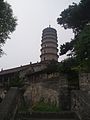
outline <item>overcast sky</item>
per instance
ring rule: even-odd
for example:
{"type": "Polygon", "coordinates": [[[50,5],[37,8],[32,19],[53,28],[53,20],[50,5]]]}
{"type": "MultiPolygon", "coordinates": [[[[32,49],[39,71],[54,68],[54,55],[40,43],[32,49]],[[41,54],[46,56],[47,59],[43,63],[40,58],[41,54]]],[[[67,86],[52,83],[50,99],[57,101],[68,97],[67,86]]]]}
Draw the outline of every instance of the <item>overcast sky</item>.
{"type": "MultiPolygon", "coordinates": [[[[57,30],[58,40],[59,48],[60,46],[60,44],[67,42],[65,41],[70,41],[70,40],[73,36],[73,34],[71,30],[65,30],[58,25],[57,23],[57,19],[62,11],[66,8],[69,7],[67,6],[73,3],[71,2],[75,2],[77,3],[81,0],[7,0],[8,3],[11,4],[13,10],[14,16],[16,16],[18,20],[17,22],[18,24],[15,31],[10,35],[11,39],[7,41],[3,48],[4,52],[8,55],[3,55],[0,59],[0,69],[2,68],[4,69],[21,66],[22,65],[29,64],[30,62],[34,63],[38,61],[40,61],[40,54],[42,30],[50,25],[57,30]]],[[[59,57],[59,62],[62,58],[63,60],[63,57],[59,57]]]]}

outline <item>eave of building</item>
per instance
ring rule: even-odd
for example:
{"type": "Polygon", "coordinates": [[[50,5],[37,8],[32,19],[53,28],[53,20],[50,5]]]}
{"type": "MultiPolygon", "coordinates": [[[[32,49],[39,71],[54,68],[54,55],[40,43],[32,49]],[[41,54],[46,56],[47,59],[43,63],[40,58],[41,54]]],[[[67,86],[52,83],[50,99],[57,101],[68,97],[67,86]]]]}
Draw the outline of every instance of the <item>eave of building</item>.
{"type": "Polygon", "coordinates": [[[50,48],[57,50],[58,53],[58,49],[56,47],[48,46],[46,47],[44,47],[39,50],[43,51],[41,50],[47,50],[47,48],[51,49],[50,48]]]}
{"type": "Polygon", "coordinates": [[[57,37],[53,37],[49,36],[45,37],[46,36],[42,37],[42,41],[45,39],[52,39],[57,41],[57,37]]]}
{"type": "Polygon", "coordinates": [[[58,48],[58,46],[57,41],[43,41],[41,45],[41,46],[46,43],[52,43],[57,45],[58,48]]]}
{"type": "Polygon", "coordinates": [[[29,64],[18,67],[13,68],[9,69],[3,70],[0,72],[0,76],[10,74],[15,73],[28,69],[29,67],[33,67],[42,65],[41,61],[40,63],[29,64]]]}
{"type": "Polygon", "coordinates": [[[55,29],[51,27],[48,27],[46,28],[42,31],[43,33],[48,32],[52,32],[57,33],[56,29],[55,29]]]}
{"type": "Polygon", "coordinates": [[[54,53],[44,53],[39,56],[41,57],[47,55],[54,55],[58,57],[60,56],[54,53]]]}
{"type": "Polygon", "coordinates": [[[57,33],[50,32],[48,33],[47,31],[46,33],[42,33],[42,36],[48,36],[46,35],[50,36],[48,35],[57,36],[57,33]]]}

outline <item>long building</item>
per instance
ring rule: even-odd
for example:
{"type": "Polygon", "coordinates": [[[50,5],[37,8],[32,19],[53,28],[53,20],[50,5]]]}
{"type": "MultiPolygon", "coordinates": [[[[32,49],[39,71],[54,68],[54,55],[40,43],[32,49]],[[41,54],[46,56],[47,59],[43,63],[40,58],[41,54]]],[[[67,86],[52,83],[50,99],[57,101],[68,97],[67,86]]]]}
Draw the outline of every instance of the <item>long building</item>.
{"type": "Polygon", "coordinates": [[[9,84],[10,82],[11,81],[16,79],[16,77],[18,77],[19,75],[19,77],[24,79],[25,75],[28,73],[30,75],[35,73],[39,71],[41,71],[46,68],[47,65],[51,60],[58,61],[58,48],[57,50],[58,45],[57,42],[58,44],[57,37],[57,32],[53,27],[52,29],[49,25],[49,27],[45,28],[42,33],[42,38],[41,49],[41,53],[40,58],[41,56],[41,61],[39,63],[29,64],[22,66],[10,69],[5,70],[1,70],[0,73],[0,86],[9,84]]]}

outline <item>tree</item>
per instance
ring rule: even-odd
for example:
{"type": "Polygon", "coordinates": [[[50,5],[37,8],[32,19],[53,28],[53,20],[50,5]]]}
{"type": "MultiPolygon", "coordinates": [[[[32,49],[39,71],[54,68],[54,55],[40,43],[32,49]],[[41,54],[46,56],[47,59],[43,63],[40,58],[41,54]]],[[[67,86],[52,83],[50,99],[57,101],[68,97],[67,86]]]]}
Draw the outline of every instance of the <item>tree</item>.
{"type": "Polygon", "coordinates": [[[78,34],[77,41],[74,47],[75,49],[75,54],[77,59],[79,63],[79,66],[85,70],[90,70],[90,25],[86,25],[85,27],[79,35],[78,34]]]}
{"type": "Polygon", "coordinates": [[[70,49],[71,53],[70,55],[75,55],[73,54],[74,52],[74,47],[76,43],[77,39],[77,37],[88,23],[90,22],[90,13],[89,15],[90,7],[90,0],[81,0],[79,4],[74,3],[68,7],[68,8],[61,12],[60,16],[57,20],[58,24],[62,25],[65,29],[72,29],[75,35],[75,37],[72,41],[71,39],[71,42],[67,42],[59,47],[61,48],[60,55],[66,54],[70,49]]]}
{"type": "Polygon", "coordinates": [[[0,0],[0,57],[3,53],[2,46],[3,46],[8,38],[10,39],[10,34],[14,31],[17,24],[16,21],[18,20],[13,16],[13,12],[11,8],[11,4],[10,6],[7,2],[4,2],[4,0],[0,0]]]}
{"type": "Polygon", "coordinates": [[[70,6],[62,12],[61,12],[60,16],[57,20],[58,24],[62,25],[65,29],[70,28],[71,29],[72,28],[74,33],[75,33],[76,36],[84,27],[89,21],[90,23],[90,13],[89,15],[90,7],[90,0],[80,0],[82,1],[78,4],[74,3],[72,5],[68,5],[70,6]]]}
{"type": "Polygon", "coordinates": [[[68,73],[75,70],[76,72],[76,66],[78,66],[78,62],[77,62],[76,58],[71,57],[69,58],[68,58],[64,60],[59,63],[57,68],[58,72],[67,73],[68,73]]]}

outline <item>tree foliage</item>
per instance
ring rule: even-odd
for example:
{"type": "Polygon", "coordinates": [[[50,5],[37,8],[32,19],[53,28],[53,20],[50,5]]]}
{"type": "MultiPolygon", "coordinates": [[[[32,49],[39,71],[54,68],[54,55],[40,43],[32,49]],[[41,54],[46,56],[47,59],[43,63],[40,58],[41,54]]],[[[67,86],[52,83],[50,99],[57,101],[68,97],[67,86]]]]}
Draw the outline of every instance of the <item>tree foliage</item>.
{"type": "Polygon", "coordinates": [[[79,4],[74,3],[71,5],[69,5],[69,7],[63,11],[61,12],[60,16],[57,20],[58,24],[59,24],[65,28],[66,29],[72,29],[75,35],[75,37],[72,41],[71,39],[71,42],[66,42],[65,44],[61,45],[60,50],[61,48],[60,55],[66,54],[70,49],[71,53],[71,56],[74,52],[74,45],[76,44],[77,38],[77,37],[88,23],[90,22],[90,13],[89,15],[90,11],[90,0],[81,0],[79,4]]]}
{"type": "Polygon", "coordinates": [[[83,66],[81,67],[89,70],[90,70],[90,25],[86,25],[86,26],[78,36],[77,39],[77,41],[74,47],[75,47],[75,51],[76,57],[79,62],[80,66],[83,66]]]}
{"type": "Polygon", "coordinates": [[[72,5],[68,5],[70,6],[62,12],[61,12],[60,16],[57,20],[58,24],[62,25],[65,29],[70,28],[72,28],[74,33],[77,35],[84,27],[89,21],[90,23],[90,13],[89,15],[90,11],[90,0],[80,0],[82,1],[78,4],[74,3],[72,5]]]}
{"type": "Polygon", "coordinates": [[[13,12],[10,5],[6,2],[3,1],[5,0],[0,0],[0,57],[3,53],[2,46],[4,45],[6,40],[9,38],[10,38],[10,33],[12,33],[14,31],[17,24],[16,21],[17,21],[15,17],[13,16],[13,12]]]}
{"type": "MultiPolygon", "coordinates": [[[[72,29],[75,36],[74,39],[69,42],[67,42],[64,44],[60,46],[60,55],[66,54],[69,51],[71,51],[69,55],[74,58],[78,62],[78,66],[79,70],[83,68],[83,69],[88,70],[90,70],[89,67],[90,69],[90,13],[89,15],[90,11],[90,0],[81,0],[79,3],[79,4],[74,3],[68,7],[68,8],[61,12],[60,16],[57,20],[58,24],[62,25],[65,29],[72,29]]],[[[64,64],[65,62],[67,67],[68,64],[64,61],[64,64]]],[[[72,61],[70,60],[71,61],[67,63],[69,63],[72,61]]]]}
{"type": "Polygon", "coordinates": [[[72,71],[73,70],[77,71],[76,70],[76,68],[74,67],[78,66],[78,62],[77,62],[76,58],[71,57],[69,58],[68,58],[62,61],[58,64],[58,68],[57,68],[59,72],[66,73],[68,73],[72,71]]]}

